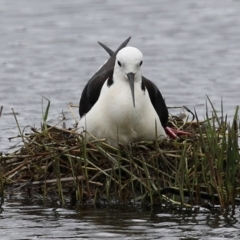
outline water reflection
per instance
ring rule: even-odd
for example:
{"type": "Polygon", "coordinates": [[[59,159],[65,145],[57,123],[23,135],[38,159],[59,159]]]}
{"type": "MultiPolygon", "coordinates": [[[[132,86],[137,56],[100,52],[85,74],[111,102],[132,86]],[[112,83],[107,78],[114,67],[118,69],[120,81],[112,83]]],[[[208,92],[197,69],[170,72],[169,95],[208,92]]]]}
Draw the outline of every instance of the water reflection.
{"type": "Polygon", "coordinates": [[[124,207],[125,206],[115,207],[96,208],[89,206],[76,209],[68,208],[56,208],[56,205],[48,202],[33,201],[28,201],[15,198],[6,202],[3,206],[3,210],[0,215],[2,220],[0,223],[1,232],[10,239],[33,239],[37,238],[44,239],[79,239],[83,238],[98,239],[172,239],[215,239],[220,236],[220,239],[236,239],[240,236],[239,213],[239,208],[234,215],[209,212],[204,212],[196,213],[184,211],[180,212],[175,210],[158,209],[150,210],[149,209],[124,207]]]}

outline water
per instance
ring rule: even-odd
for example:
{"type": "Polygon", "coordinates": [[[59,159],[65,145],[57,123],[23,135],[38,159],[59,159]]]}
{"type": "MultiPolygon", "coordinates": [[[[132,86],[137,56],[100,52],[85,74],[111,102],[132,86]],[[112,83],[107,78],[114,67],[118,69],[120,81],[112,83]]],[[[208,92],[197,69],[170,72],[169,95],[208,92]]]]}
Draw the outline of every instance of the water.
{"type": "MultiPolygon", "coordinates": [[[[240,66],[240,1],[226,0],[199,1],[153,0],[149,1],[137,0],[129,1],[85,0],[51,1],[11,0],[0,0],[0,105],[4,107],[0,122],[0,151],[5,151],[18,141],[9,142],[8,138],[18,134],[18,130],[11,108],[15,111],[19,123],[22,128],[29,125],[39,127],[42,119],[42,95],[51,101],[49,120],[57,121],[63,111],[67,119],[67,125],[71,126],[74,122],[67,105],[71,102],[77,106],[84,85],[108,56],[96,41],[100,41],[115,49],[128,37],[132,36],[131,45],[139,48],[144,53],[143,74],[157,84],[166,100],[168,106],[187,106],[191,109],[196,108],[200,116],[204,116],[206,95],[210,97],[217,110],[223,97],[225,112],[231,117],[240,101],[240,66]]],[[[5,232],[5,239],[66,238],[99,238],[154,239],[219,239],[236,238],[240,235],[239,224],[239,213],[233,216],[226,215],[198,214],[189,216],[172,214],[163,217],[160,213],[119,211],[114,212],[106,210],[86,211],[81,215],[74,210],[61,209],[54,212],[48,207],[33,205],[26,206],[21,202],[7,200],[3,208],[0,232],[5,232]]],[[[74,111],[78,118],[77,109],[74,111]]],[[[43,108],[47,107],[44,101],[43,108]]]]}
{"type": "Polygon", "coordinates": [[[139,239],[196,239],[209,239],[213,240],[220,239],[239,239],[240,234],[239,225],[239,211],[232,215],[206,212],[194,213],[170,211],[166,212],[159,209],[152,211],[138,208],[132,209],[122,207],[116,208],[102,208],[96,209],[92,207],[85,207],[81,209],[62,208],[58,208],[38,202],[15,200],[10,200],[3,206],[4,210],[1,215],[0,227],[1,239],[9,239],[13,240],[22,239],[139,239]]]}
{"type": "Polygon", "coordinates": [[[169,107],[186,105],[191,109],[196,108],[200,116],[204,116],[206,95],[210,97],[217,109],[223,96],[225,112],[232,117],[236,105],[240,103],[240,78],[239,73],[240,51],[240,2],[223,0],[209,1],[194,1],[189,0],[179,1],[172,0],[158,1],[103,1],[99,0],[91,1],[61,1],[57,0],[48,2],[24,0],[20,1],[13,1],[1,0],[0,5],[1,22],[0,31],[0,105],[4,106],[3,114],[0,120],[0,150],[6,150],[11,144],[7,139],[19,133],[11,109],[13,107],[22,128],[28,125],[40,126],[42,115],[42,95],[51,100],[50,119],[57,119],[63,110],[69,120],[69,127],[74,122],[68,108],[68,103],[78,104],[83,87],[99,66],[109,57],[97,43],[99,40],[115,50],[127,37],[132,36],[130,45],[138,47],[144,54],[143,74],[154,81],[160,89],[169,107]]]}

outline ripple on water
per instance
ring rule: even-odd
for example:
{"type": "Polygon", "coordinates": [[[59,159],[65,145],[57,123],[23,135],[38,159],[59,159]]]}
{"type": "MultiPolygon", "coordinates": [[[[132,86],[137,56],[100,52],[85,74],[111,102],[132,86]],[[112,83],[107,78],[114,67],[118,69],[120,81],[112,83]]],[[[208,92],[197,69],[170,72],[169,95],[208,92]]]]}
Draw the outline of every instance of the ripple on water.
{"type": "MultiPolygon", "coordinates": [[[[11,108],[16,112],[19,123],[22,128],[27,125],[40,127],[42,111],[46,106],[46,102],[42,105],[42,95],[51,101],[49,120],[56,121],[63,110],[67,118],[67,126],[71,127],[74,122],[68,107],[69,102],[78,104],[81,92],[87,81],[107,58],[107,54],[98,46],[97,41],[101,41],[114,49],[128,36],[132,36],[131,45],[140,48],[144,55],[143,74],[156,82],[169,106],[180,106],[185,105],[191,109],[196,108],[200,118],[205,115],[206,94],[219,111],[222,97],[225,111],[229,117],[233,116],[235,107],[240,101],[239,91],[240,87],[239,71],[240,53],[240,1],[213,0],[193,1],[189,0],[177,1],[170,0],[100,1],[35,1],[1,0],[0,5],[1,12],[0,77],[0,105],[4,106],[3,113],[0,119],[0,151],[6,151],[11,146],[17,143],[17,138],[9,142],[8,138],[19,134],[11,108]]],[[[240,239],[239,208],[234,216],[215,214],[208,212],[188,215],[183,213],[155,212],[136,210],[88,209],[77,211],[68,208],[55,210],[55,205],[51,206],[33,202],[27,203],[22,201],[9,199],[2,207],[0,226],[1,239],[52,239],[79,239],[83,238],[104,239],[240,239]]],[[[78,108],[73,110],[78,117],[78,108]]]]}
{"type": "Polygon", "coordinates": [[[80,238],[103,239],[107,238],[112,239],[178,239],[182,238],[195,239],[213,239],[221,236],[222,239],[236,239],[240,234],[238,219],[240,218],[238,209],[234,216],[209,213],[192,214],[180,212],[169,210],[164,211],[164,209],[160,212],[155,210],[151,211],[137,208],[115,209],[108,208],[102,209],[98,209],[91,207],[86,207],[76,210],[69,208],[55,208],[58,205],[45,202],[45,206],[41,201],[35,202],[32,200],[29,201],[18,199],[7,200],[4,204],[2,208],[0,227],[2,232],[11,239],[32,239],[37,236],[41,239],[69,239],[80,238]]]}
{"type": "MultiPolygon", "coordinates": [[[[154,80],[161,90],[166,101],[169,106],[178,106],[185,105],[192,109],[196,107],[201,118],[205,113],[206,94],[210,97],[217,109],[220,109],[220,101],[223,96],[226,113],[231,117],[234,113],[234,108],[240,101],[239,89],[240,35],[240,5],[238,1],[229,1],[217,0],[209,2],[205,0],[193,3],[189,0],[178,2],[153,0],[150,4],[143,0],[130,2],[125,0],[120,3],[108,1],[103,3],[98,1],[53,1],[46,3],[39,1],[31,3],[25,0],[21,1],[13,0],[15,4],[9,4],[7,0],[2,0],[1,5],[1,27],[0,63],[2,67],[0,74],[1,89],[0,94],[0,102],[4,107],[3,115],[0,120],[1,141],[0,150],[4,150],[12,144],[7,141],[8,137],[16,135],[18,131],[13,117],[4,114],[11,112],[11,105],[19,114],[19,121],[21,126],[34,125],[40,126],[42,113],[41,94],[51,100],[49,119],[54,119],[61,115],[62,110],[69,112],[67,103],[72,102],[77,105],[84,85],[108,56],[98,45],[96,41],[102,41],[114,49],[128,36],[132,36],[131,44],[141,49],[145,57],[143,69],[144,75],[154,80]]],[[[69,119],[69,126],[75,121],[69,119]]],[[[78,116],[77,109],[75,109],[76,116],[78,116]]]]}

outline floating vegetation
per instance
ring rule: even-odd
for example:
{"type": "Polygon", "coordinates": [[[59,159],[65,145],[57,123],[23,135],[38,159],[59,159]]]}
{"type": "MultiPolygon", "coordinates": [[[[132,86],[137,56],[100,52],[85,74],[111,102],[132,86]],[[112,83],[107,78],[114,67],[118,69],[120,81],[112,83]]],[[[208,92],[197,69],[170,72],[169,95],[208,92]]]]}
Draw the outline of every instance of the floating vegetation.
{"type": "Polygon", "coordinates": [[[1,198],[4,199],[4,194],[17,191],[27,191],[29,195],[39,194],[43,197],[54,196],[64,204],[69,193],[72,201],[82,204],[86,203],[99,204],[105,203],[110,204],[166,204],[189,207],[207,205],[212,207],[216,204],[223,208],[240,204],[240,174],[239,131],[238,106],[231,122],[224,116],[223,107],[219,115],[209,100],[212,112],[211,117],[207,114],[205,119],[201,122],[197,117],[191,121],[184,121],[178,117],[171,116],[169,122],[170,126],[179,130],[187,131],[191,135],[183,135],[175,139],[169,139],[161,142],[157,141],[134,143],[116,148],[105,143],[103,139],[87,142],[83,135],[76,134],[74,129],[59,128],[60,123],[55,126],[48,126],[47,119],[50,105],[49,101],[43,117],[43,124],[41,130],[31,128],[31,133],[26,134],[19,128],[20,133],[19,137],[23,143],[23,147],[13,153],[0,156],[1,166],[0,176],[1,198]]]}

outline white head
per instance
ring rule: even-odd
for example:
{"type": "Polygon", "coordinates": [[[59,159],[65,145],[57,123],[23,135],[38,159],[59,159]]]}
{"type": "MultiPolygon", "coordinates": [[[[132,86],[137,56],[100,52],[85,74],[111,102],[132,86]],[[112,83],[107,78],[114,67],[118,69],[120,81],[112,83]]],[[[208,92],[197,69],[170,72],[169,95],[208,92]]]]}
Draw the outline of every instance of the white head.
{"type": "Polygon", "coordinates": [[[116,57],[115,65],[114,70],[117,74],[119,76],[120,76],[127,81],[129,81],[130,86],[133,100],[133,104],[135,108],[134,86],[134,82],[139,81],[141,81],[141,67],[143,59],[143,55],[142,55],[141,51],[136,48],[132,47],[125,47],[119,51],[116,57]]]}

